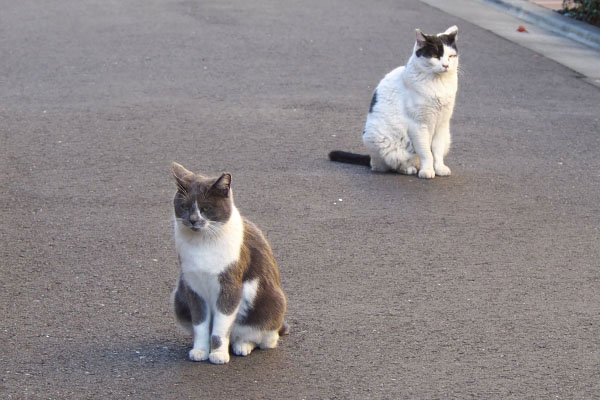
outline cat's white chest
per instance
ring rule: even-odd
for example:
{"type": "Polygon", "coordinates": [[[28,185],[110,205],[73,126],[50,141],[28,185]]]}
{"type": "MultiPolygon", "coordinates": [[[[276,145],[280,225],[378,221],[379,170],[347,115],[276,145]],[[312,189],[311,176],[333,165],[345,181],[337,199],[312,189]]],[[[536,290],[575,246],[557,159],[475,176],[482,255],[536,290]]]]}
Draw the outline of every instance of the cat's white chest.
{"type": "Polygon", "coordinates": [[[423,84],[416,93],[415,100],[421,106],[435,108],[443,108],[452,104],[453,104],[456,94],[457,87],[455,77],[450,76],[446,78],[438,78],[433,80],[427,84],[423,84]]]}
{"type": "Polygon", "coordinates": [[[236,246],[223,240],[205,243],[192,243],[185,241],[178,244],[178,252],[180,259],[182,272],[185,274],[194,273],[200,273],[216,275],[220,274],[229,266],[238,260],[240,251],[240,246],[236,246]]]}
{"type": "Polygon", "coordinates": [[[452,106],[455,100],[457,88],[456,80],[451,77],[445,82],[440,82],[432,93],[432,97],[434,97],[436,102],[442,107],[452,106]]]}
{"type": "Polygon", "coordinates": [[[243,221],[235,209],[231,218],[225,226],[221,227],[219,234],[215,237],[205,237],[193,234],[184,227],[175,225],[175,239],[177,250],[179,256],[182,273],[186,276],[201,275],[212,275],[216,276],[220,274],[239,259],[243,238],[243,221]]]}
{"type": "Polygon", "coordinates": [[[186,283],[193,291],[201,296],[208,304],[211,307],[216,304],[221,288],[219,281],[219,275],[217,275],[196,270],[190,270],[186,271],[183,271],[183,279],[186,283]]]}
{"type": "Polygon", "coordinates": [[[221,240],[213,240],[205,242],[190,241],[176,237],[181,270],[184,280],[194,291],[202,296],[210,304],[214,304],[217,300],[220,290],[219,275],[233,264],[239,259],[240,249],[240,244],[235,238],[225,237],[221,240]]]}

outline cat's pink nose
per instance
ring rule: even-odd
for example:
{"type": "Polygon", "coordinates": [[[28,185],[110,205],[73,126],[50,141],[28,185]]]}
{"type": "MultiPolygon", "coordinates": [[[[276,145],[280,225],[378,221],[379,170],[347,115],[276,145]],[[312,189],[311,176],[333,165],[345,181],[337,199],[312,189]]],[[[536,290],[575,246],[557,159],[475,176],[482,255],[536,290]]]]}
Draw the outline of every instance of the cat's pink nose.
{"type": "Polygon", "coordinates": [[[445,65],[446,64],[441,65],[444,67],[442,68],[448,69],[449,68],[449,64],[445,65]]]}

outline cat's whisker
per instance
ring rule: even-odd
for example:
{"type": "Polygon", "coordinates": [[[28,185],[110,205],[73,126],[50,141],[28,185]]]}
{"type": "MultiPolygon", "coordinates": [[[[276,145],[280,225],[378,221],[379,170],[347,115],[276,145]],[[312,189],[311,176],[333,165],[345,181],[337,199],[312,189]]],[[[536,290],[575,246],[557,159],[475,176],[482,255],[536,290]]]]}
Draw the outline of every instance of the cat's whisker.
{"type": "Polygon", "coordinates": [[[203,233],[208,237],[212,239],[214,236],[213,227],[209,224],[203,227],[203,233]]]}
{"type": "Polygon", "coordinates": [[[219,236],[220,231],[220,227],[217,226],[212,224],[213,223],[209,223],[206,228],[208,232],[214,240],[215,239],[219,236]]]}

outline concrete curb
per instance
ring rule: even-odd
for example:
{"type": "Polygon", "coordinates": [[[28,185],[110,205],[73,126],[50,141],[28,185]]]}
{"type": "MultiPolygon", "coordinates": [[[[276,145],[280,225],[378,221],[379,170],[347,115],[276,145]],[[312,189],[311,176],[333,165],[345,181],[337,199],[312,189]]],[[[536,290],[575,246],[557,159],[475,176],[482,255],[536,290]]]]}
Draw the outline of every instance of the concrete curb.
{"type": "MultiPolygon", "coordinates": [[[[581,43],[579,33],[575,34],[573,28],[577,22],[550,11],[537,6],[527,8],[534,12],[529,21],[528,34],[524,34],[517,31],[518,24],[523,24],[524,18],[516,15],[516,11],[510,12],[508,7],[499,5],[499,3],[517,5],[522,6],[526,4],[533,5],[524,0],[517,1],[513,0],[420,0],[423,2],[442,11],[471,23],[524,47],[532,50],[581,74],[587,82],[600,88],[600,48],[592,42],[581,43]],[[550,14],[553,20],[560,20],[562,24],[551,29],[548,24],[542,24],[539,15],[550,14]],[[571,36],[567,37],[566,32],[571,32],[571,36]],[[572,36],[577,36],[579,40],[574,40],[572,36]]],[[[585,31],[597,31],[599,28],[592,29],[586,24],[585,31]]]]}
{"type": "Polygon", "coordinates": [[[600,28],[562,15],[556,12],[530,2],[525,0],[481,0],[502,9],[521,19],[538,25],[542,27],[583,44],[600,50],[600,28]]]}

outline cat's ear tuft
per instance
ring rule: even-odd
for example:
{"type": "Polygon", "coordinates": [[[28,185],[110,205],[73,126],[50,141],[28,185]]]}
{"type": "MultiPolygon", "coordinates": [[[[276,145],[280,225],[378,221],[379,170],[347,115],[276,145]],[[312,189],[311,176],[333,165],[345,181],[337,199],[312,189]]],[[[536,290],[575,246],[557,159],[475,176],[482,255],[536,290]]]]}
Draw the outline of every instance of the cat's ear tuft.
{"type": "Polygon", "coordinates": [[[183,181],[185,177],[193,173],[185,168],[180,164],[176,162],[173,162],[171,168],[173,176],[175,179],[179,188],[184,186],[184,181],[183,181]]]}
{"type": "Polygon", "coordinates": [[[415,31],[416,37],[416,41],[419,48],[425,46],[427,39],[426,35],[422,33],[420,29],[417,28],[415,31]]]}
{"type": "Polygon", "coordinates": [[[231,174],[229,173],[223,173],[212,186],[211,189],[215,191],[224,197],[229,197],[230,188],[231,184],[231,174]]]}
{"type": "Polygon", "coordinates": [[[458,31],[458,27],[455,25],[446,30],[443,35],[447,35],[452,41],[455,41],[458,31]]]}

